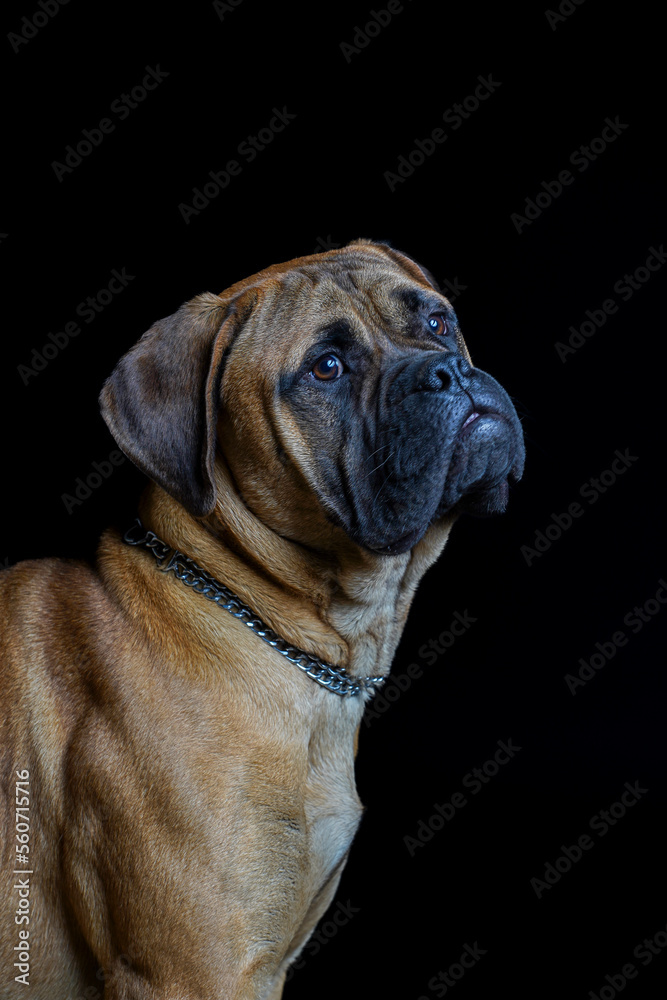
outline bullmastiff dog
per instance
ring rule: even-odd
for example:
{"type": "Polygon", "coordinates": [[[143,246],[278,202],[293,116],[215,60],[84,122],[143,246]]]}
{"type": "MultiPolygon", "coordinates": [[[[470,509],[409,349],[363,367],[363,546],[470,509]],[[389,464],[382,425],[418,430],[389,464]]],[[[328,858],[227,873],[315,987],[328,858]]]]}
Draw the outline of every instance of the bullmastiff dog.
{"type": "Polygon", "coordinates": [[[278,1000],[286,973],[333,899],[363,810],[355,789],[354,760],[363,708],[386,677],[419,579],[438,556],[459,512],[500,513],[525,461],[521,424],[505,390],[471,362],[454,310],[425,269],[388,245],[359,239],[344,247],[269,267],[218,294],[202,293],[153,326],[120,361],[101,391],[101,412],[121,450],[152,480],[138,503],[138,521],[102,534],[95,564],[55,559],[22,562],[0,574],[2,714],[2,940],[1,997],[55,1000],[278,1000]]]}

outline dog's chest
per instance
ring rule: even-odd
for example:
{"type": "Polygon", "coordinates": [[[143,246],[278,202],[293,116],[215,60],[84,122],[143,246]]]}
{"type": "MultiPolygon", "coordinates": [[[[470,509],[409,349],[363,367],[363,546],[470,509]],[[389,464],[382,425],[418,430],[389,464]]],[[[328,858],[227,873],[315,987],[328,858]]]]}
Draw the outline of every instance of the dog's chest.
{"type": "Polygon", "coordinates": [[[308,783],[308,793],[306,801],[306,814],[311,855],[311,875],[319,886],[332,874],[347,853],[360,821],[362,808],[353,783],[348,784],[339,774],[317,772],[308,783]]]}
{"type": "Polygon", "coordinates": [[[310,747],[308,775],[306,780],[304,809],[307,823],[309,847],[311,854],[311,875],[319,886],[332,874],[346,854],[358,827],[363,809],[356,790],[354,774],[354,760],[351,741],[339,742],[334,739],[322,739],[310,747]]]}

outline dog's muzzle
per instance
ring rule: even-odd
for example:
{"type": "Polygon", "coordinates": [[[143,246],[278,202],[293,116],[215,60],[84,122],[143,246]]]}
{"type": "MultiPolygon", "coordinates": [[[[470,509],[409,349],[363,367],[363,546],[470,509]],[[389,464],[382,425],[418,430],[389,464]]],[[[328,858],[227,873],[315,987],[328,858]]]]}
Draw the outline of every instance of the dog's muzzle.
{"type": "Polygon", "coordinates": [[[458,352],[428,352],[396,362],[392,371],[386,372],[379,407],[382,442],[391,440],[394,450],[391,461],[381,470],[386,478],[382,488],[383,506],[374,503],[368,525],[361,529],[368,546],[378,551],[396,553],[411,548],[433,522],[453,510],[485,515],[504,511],[508,496],[509,484],[522,476],[525,454],[521,422],[507,393],[490,375],[474,367],[458,352]]]}

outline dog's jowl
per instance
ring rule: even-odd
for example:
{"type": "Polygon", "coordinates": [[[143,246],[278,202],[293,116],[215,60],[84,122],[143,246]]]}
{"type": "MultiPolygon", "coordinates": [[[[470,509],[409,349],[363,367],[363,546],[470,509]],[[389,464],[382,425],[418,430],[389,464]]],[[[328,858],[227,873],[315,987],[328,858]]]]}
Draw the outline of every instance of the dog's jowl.
{"type": "Polygon", "coordinates": [[[28,983],[33,1000],[98,996],[108,1000],[279,999],[286,975],[333,899],[362,811],[353,780],[356,737],[365,705],[387,676],[419,579],[439,555],[459,512],[500,513],[524,465],[520,422],[504,389],[471,361],[451,304],[420,265],[387,245],[360,241],[270,267],[217,294],[201,294],[152,327],[120,360],[101,392],[101,412],[119,448],[151,480],[138,502],[136,522],[108,529],[101,537],[95,564],[53,559],[20,563],[0,574],[2,725],[0,733],[3,872],[14,872],[15,889],[3,887],[0,939],[17,966],[0,970],[0,998],[17,998],[28,983]]]}

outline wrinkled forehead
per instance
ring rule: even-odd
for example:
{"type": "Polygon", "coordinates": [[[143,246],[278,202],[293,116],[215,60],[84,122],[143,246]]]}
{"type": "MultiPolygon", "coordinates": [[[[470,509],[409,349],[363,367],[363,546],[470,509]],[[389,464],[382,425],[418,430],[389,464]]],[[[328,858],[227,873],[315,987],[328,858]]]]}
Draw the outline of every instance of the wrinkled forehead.
{"type": "Polygon", "coordinates": [[[344,320],[356,337],[370,342],[384,332],[398,333],[403,324],[407,327],[415,311],[428,307],[437,308],[446,304],[446,299],[432,286],[418,266],[408,260],[408,266],[382,253],[356,253],[352,254],[324,255],[298,259],[292,267],[282,266],[280,270],[270,269],[255,285],[258,297],[247,331],[239,339],[247,351],[251,346],[260,350],[269,346],[282,352],[285,360],[297,355],[326,328],[344,320]]]}

